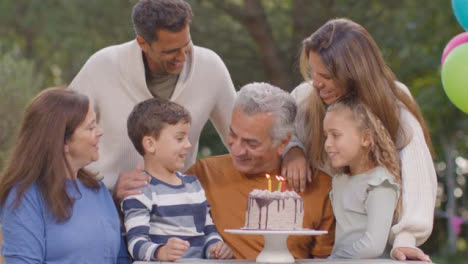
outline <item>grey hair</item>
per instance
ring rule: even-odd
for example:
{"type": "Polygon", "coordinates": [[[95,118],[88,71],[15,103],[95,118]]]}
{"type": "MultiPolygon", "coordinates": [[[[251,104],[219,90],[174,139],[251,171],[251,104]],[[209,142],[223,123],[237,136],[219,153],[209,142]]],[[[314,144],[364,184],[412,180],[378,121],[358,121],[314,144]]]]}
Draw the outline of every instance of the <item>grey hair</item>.
{"type": "Polygon", "coordinates": [[[279,88],[267,83],[254,82],[246,85],[241,88],[237,94],[234,107],[239,108],[248,115],[253,115],[259,113],[272,113],[275,117],[274,123],[270,135],[274,145],[278,144],[289,135],[292,135],[295,131],[295,119],[297,111],[297,107],[294,98],[288,93],[279,88]]]}

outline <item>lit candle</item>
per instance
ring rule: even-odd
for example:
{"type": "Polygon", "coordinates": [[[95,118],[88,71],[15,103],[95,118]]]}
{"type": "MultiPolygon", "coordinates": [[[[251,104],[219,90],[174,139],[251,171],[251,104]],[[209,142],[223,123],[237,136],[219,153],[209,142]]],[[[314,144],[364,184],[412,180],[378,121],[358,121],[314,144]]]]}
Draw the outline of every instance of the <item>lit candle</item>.
{"type": "Polygon", "coordinates": [[[280,192],[282,188],[282,181],[280,176],[276,175],[276,179],[278,180],[278,187],[277,191],[279,191],[280,192]]]}
{"type": "Polygon", "coordinates": [[[281,176],[280,175],[282,185],[281,186],[281,192],[284,192],[285,190],[285,186],[286,186],[285,182],[285,178],[281,176]]]}
{"type": "Polygon", "coordinates": [[[269,174],[266,174],[267,181],[268,187],[268,191],[271,192],[271,178],[269,174]]]}

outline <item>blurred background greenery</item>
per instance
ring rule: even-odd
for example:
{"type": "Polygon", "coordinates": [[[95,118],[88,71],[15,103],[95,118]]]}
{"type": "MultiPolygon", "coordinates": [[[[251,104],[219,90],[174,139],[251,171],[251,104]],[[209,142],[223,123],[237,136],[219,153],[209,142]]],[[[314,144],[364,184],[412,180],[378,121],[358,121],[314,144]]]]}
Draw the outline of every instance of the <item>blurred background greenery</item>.
{"type": "MultiPolygon", "coordinates": [[[[433,233],[430,238],[422,247],[437,263],[468,263],[468,186],[467,182],[468,166],[468,116],[455,108],[444,94],[440,78],[440,58],[444,47],[451,38],[464,30],[456,21],[449,0],[402,0],[396,1],[374,0],[329,0],[325,1],[287,0],[189,0],[195,15],[191,30],[193,42],[198,45],[210,48],[221,56],[229,69],[236,89],[252,81],[263,81],[270,82],[289,91],[301,82],[297,61],[301,41],[330,18],[348,17],[365,26],[375,38],[382,51],[387,62],[401,81],[409,87],[420,106],[429,125],[436,152],[435,162],[439,181],[437,204],[433,233]]],[[[38,91],[47,87],[68,84],[83,65],[89,56],[103,47],[124,42],[134,38],[130,15],[135,0],[104,0],[98,1],[72,0],[0,0],[0,170],[15,136],[15,132],[25,105],[38,91]]],[[[226,153],[226,149],[221,142],[212,126],[208,124],[205,128],[201,139],[199,157],[226,153]]]]}

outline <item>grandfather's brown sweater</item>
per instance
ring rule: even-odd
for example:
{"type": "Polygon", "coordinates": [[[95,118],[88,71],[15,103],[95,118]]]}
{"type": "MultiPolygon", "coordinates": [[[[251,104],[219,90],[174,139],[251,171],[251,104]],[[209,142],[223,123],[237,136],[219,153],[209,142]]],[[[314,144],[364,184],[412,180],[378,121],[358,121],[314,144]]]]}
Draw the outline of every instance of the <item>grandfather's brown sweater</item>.
{"type": "MultiPolygon", "coordinates": [[[[254,175],[247,175],[237,171],[233,165],[231,155],[223,155],[201,159],[185,173],[196,175],[204,188],[208,200],[210,204],[212,217],[217,229],[225,241],[233,250],[234,257],[244,259],[254,259],[263,248],[264,240],[262,235],[242,235],[226,233],[224,229],[237,229],[244,226],[248,195],[254,189],[267,189],[267,181],[264,174],[277,175],[279,170],[254,175]]],[[[295,258],[327,257],[331,252],[334,241],[335,222],[329,197],[329,192],[331,188],[331,180],[329,176],[320,172],[307,186],[306,191],[300,194],[304,201],[304,212],[303,227],[318,230],[327,230],[329,234],[318,236],[288,236],[288,248],[295,258]]],[[[272,183],[273,190],[277,187],[278,182],[273,178],[272,183]]]]}

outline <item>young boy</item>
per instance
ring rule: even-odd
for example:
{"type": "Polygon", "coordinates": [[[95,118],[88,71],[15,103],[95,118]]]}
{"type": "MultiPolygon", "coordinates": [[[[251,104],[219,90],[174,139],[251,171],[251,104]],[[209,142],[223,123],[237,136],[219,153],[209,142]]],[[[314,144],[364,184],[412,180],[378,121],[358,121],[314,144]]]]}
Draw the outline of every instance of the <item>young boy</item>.
{"type": "Polygon", "coordinates": [[[213,223],[210,214],[210,208],[202,188],[198,180],[193,175],[185,175],[177,171],[183,167],[185,158],[191,146],[188,137],[191,119],[190,115],[186,109],[176,103],[160,98],[152,98],[137,104],[131,113],[127,121],[128,134],[136,149],[144,158],[144,172],[152,177],[147,187],[140,188],[141,194],[130,196],[123,200],[121,206],[124,214],[127,233],[128,249],[134,260],[153,261],[172,261],[182,258],[216,258],[223,259],[232,257],[232,251],[222,240],[213,223]]]}

